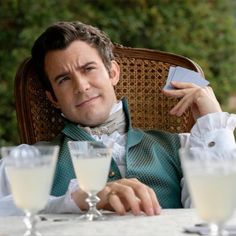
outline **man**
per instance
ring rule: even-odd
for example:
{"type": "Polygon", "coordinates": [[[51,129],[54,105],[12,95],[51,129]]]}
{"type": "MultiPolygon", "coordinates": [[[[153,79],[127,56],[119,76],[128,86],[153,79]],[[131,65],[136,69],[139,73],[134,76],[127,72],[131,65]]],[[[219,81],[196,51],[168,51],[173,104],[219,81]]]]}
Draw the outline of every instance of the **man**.
{"type": "MultiPolygon", "coordinates": [[[[207,87],[201,88],[193,84],[172,82],[172,84],[178,90],[162,91],[168,96],[182,97],[181,101],[169,112],[173,115],[181,116],[185,110],[191,107],[194,117],[198,118],[197,122],[190,134],[171,134],[159,131],[143,131],[132,128],[127,100],[117,101],[113,87],[118,83],[120,74],[119,66],[115,60],[112,51],[113,46],[110,40],[104,33],[93,27],[79,22],[60,22],[49,27],[35,42],[32,49],[32,59],[49,99],[56,108],[60,109],[65,119],[65,127],[53,142],[61,145],[52,191],[52,195],[44,212],[58,213],[65,212],[79,212],[88,208],[85,201],[86,193],[80,189],[75,177],[67,145],[68,140],[101,140],[105,145],[110,142],[114,142],[113,157],[109,181],[104,189],[99,193],[100,201],[98,207],[114,211],[122,215],[129,211],[138,216],[142,211],[148,215],[160,214],[161,208],[169,208],[190,207],[190,201],[184,180],[178,155],[178,149],[182,146],[204,146],[213,150],[222,147],[224,141],[225,148],[231,148],[235,143],[232,131],[236,124],[236,117],[222,112],[211,88],[207,87]]],[[[1,187],[7,184],[3,164],[0,169],[0,214],[1,212],[1,202],[10,206],[11,198],[9,188],[1,187]]]]}

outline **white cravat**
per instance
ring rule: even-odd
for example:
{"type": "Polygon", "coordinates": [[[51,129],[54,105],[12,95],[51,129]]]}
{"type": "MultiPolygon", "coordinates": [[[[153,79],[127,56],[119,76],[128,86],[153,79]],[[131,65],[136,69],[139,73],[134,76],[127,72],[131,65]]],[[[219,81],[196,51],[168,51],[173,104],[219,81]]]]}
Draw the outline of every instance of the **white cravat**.
{"type": "Polygon", "coordinates": [[[123,178],[125,175],[125,148],[127,140],[126,126],[125,115],[123,110],[123,106],[122,101],[117,102],[119,103],[114,104],[107,120],[103,124],[99,126],[94,128],[84,127],[85,130],[97,141],[103,142],[102,143],[107,146],[110,146],[110,144],[113,144],[113,151],[112,156],[118,167],[123,178]]]}
{"type": "Polygon", "coordinates": [[[104,134],[110,135],[116,131],[117,131],[121,134],[124,134],[126,131],[126,123],[125,116],[124,112],[122,108],[123,108],[122,102],[121,101],[115,104],[114,104],[112,109],[107,120],[102,124],[99,125],[95,127],[83,127],[86,131],[87,132],[92,135],[96,135],[100,136],[104,134]]]}

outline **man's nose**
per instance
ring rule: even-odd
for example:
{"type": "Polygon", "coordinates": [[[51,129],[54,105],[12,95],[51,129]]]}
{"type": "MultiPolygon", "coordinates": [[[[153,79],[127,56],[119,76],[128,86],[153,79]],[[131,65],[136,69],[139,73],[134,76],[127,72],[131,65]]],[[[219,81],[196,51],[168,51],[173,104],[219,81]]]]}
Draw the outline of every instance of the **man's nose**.
{"type": "Polygon", "coordinates": [[[73,84],[73,89],[75,94],[78,93],[84,92],[86,91],[90,88],[90,84],[88,80],[85,76],[80,75],[76,75],[75,77],[74,75],[73,84]]]}

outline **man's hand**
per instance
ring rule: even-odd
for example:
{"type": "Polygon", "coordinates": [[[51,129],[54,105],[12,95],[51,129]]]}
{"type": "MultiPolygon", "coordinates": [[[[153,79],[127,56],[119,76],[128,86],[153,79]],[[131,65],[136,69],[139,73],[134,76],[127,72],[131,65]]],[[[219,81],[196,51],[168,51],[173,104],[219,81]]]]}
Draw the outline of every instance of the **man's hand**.
{"type": "MultiPolygon", "coordinates": [[[[98,208],[113,211],[123,216],[127,212],[131,211],[135,215],[139,215],[143,211],[147,216],[157,215],[161,213],[161,208],[157,199],[154,191],[149,187],[142,183],[138,180],[133,178],[131,179],[126,179],[124,178],[119,180],[107,183],[106,187],[98,193],[98,197],[100,198],[100,202],[98,204],[98,208]]],[[[78,190],[72,194],[72,198],[81,210],[84,210],[88,208],[87,203],[85,202],[86,194],[82,190],[78,190]]]]}
{"type": "Polygon", "coordinates": [[[180,116],[189,108],[191,108],[191,110],[195,119],[195,120],[199,117],[203,116],[209,113],[220,112],[222,111],[220,106],[217,100],[211,87],[207,86],[208,87],[200,87],[196,85],[191,83],[177,82],[171,82],[171,85],[175,87],[177,89],[173,90],[163,90],[163,93],[168,96],[180,98],[183,98],[171,109],[170,114],[178,116],[180,116]]]}

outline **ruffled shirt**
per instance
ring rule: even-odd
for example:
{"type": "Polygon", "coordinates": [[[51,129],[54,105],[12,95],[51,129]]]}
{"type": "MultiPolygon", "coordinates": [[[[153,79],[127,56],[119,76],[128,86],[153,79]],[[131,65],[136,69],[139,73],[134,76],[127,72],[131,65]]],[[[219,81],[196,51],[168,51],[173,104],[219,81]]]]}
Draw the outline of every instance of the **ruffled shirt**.
{"type": "MultiPolygon", "coordinates": [[[[229,150],[235,147],[235,140],[233,132],[236,126],[236,115],[222,112],[208,114],[198,119],[196,123],[193,127],[190,133],[185,133],[179,134],[181,147],[202,147],[211,149],[211,151],[216,152],[219,150],[229,150]]],[[[74,178],[69,184],[67,193],[61,197],[50,196],[48,203],[42,213],[79,213],[81,212],[71,197],[71,194],[79,188],[78,182],[74,178]]],[[[126,133],[120,133],[116,131],[109,135],[105,134],[99,135],[92,135],[95,140],[101,141],[106,145],[113,143],[113,157],[121,173],[122,177],[125,177],[125,146],[127,141],[127,137],[126,133]]],[[[3,164],[0,161],[0,215],[15,215],[24,214],[14,204],[3,164]]],[[[181,199],[184,207],[191,207],[191,202],[186,183],[182,177],[181,184],[182,192],[181,199]]],[[[120,102],[113,106],[111,114],[122,108],[122,103],[120,102]]]]}

